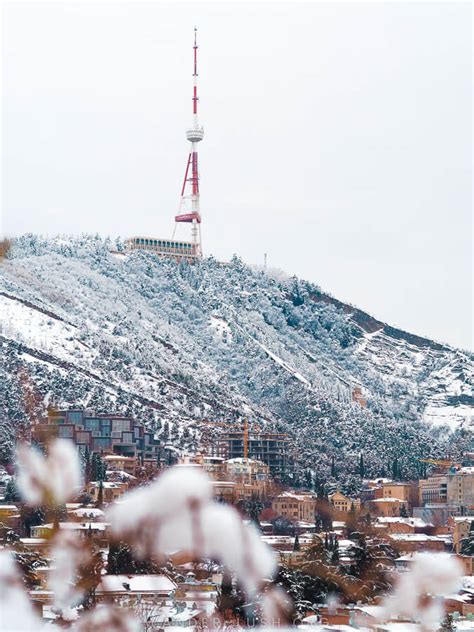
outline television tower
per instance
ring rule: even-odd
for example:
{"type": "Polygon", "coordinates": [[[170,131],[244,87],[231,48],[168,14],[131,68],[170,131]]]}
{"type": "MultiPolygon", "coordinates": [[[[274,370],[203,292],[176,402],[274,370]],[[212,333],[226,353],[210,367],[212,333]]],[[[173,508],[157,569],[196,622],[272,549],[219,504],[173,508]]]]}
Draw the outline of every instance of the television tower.
{"type": "Polygon", "coordinates": [[[179,223],[191,223],[191,238],[196,256],[202,257],[201,229],[198,158],[197,143],[203,139],[204,133],[203,126],[199,123],[198,114],[198,99],[197,81],[198,77],[197,62],[197,53],[198,49],[197,40],[197,29],[195,26],[194,31],[194,44],[193,49],[194,53],[193,90],[193,123],[190,129],[187,130],[186,134],[187,140],[191,143],[181,193],[180,203],[178,213],[175,217],[175,227],[173,233],[173,240],[175,235],[177,227],[179,223]]]}

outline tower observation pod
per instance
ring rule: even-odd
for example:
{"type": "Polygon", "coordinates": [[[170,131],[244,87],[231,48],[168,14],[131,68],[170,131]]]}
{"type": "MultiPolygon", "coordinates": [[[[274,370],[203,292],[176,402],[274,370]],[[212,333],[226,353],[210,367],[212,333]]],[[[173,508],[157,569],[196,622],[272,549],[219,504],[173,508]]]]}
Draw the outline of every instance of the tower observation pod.
{"type": "Polygon", "coordinates": [[[178,213],[175,217],[173,234],[171,239],[164,239],[145,237],[132,237],[127,240],[127,246],[131,251],[136,249],[150,251],[159,256],[173,258],[179,260],[186,260],[190,262],[202,257],[199,178],[198,155],[197,144],[204,139],[204,130],[198,119],[198,58],[197,29],[194,27],[193,66],[193,115],[192,124],[186,132],[186,137],[190,144],[190,148],[187,161],[184,178],[182,185],[178,213]],[[191,239],[187,241],[174,239],[180,224],[191,224],[191,239]]]}

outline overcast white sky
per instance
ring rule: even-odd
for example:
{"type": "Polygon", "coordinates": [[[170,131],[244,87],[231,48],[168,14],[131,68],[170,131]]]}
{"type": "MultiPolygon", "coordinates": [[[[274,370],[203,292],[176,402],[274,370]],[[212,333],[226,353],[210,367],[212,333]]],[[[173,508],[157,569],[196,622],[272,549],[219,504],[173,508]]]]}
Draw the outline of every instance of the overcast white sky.
{"type": "Polygon", "coordinates": [[[206,252],[226,260],[235,252],[251,263],[262,263],[266,251],[269,265],[317,282],[324,289],[392,324],[464,348],[472,346],[471,259],[472,166],[471,3],[235,3],[81,2],[24,3],[16,1],[3,3],[3,152],[2,229],[4,234],[97,232],[110,236],[140,234],[171,235],[188,149],[184,133],[191,119],[192,28],[199,26],[201,114],[206,136],[200,147],[203,246],[206,252]]]}

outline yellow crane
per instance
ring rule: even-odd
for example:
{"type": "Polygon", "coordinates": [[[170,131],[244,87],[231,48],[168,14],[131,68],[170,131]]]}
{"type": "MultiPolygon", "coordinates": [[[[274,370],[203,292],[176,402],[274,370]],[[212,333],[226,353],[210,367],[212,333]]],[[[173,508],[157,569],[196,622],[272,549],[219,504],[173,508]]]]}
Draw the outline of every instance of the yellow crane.
{"type": "MultiPolygon", "coordinates": [[[[236,424],[221,422],[214,422],[206,420],[200,423],[206,427],[217,427],[224,428],[238,432],[242,429],[243,441],[243,447],[244,459],[247,460],[248,458],[249,446],[249,425],[248,418],[244,416],[242,427],[236,424]]],[[[252,429],[256,431],[260,431],[260,427],[255,424],[252,424],[252,429]]]]}
{"type": "Polygon", "coordinates": [[[456,467],[458,468],[462,466],[460,464],[448,459],[441,459],[423,458],[419,458],[418,461],[429,464],[438,466],[439,467],[448,469],[451,467],[456,467]]]}

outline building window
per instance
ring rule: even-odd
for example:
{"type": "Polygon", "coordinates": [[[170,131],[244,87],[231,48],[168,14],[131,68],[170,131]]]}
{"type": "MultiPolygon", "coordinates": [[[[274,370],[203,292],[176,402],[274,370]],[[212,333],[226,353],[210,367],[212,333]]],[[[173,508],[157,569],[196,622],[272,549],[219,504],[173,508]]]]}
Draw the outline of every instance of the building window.
{"type": "Polygon", "coordinates": [[[130,431],[131,429],[131,420],[129,419],[113,419],[112,422],[112,432],[113,430],[112,436],[114,436],[113,432],[130,431]]]}
{"type": "Polygon", "coordinates": [[[83,421],[85,421],[85,427],[87,430],[98,431],[100,430],[100,420],[95,418],[87,418],[83,421]]]}

